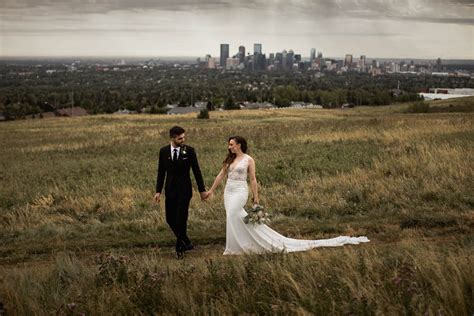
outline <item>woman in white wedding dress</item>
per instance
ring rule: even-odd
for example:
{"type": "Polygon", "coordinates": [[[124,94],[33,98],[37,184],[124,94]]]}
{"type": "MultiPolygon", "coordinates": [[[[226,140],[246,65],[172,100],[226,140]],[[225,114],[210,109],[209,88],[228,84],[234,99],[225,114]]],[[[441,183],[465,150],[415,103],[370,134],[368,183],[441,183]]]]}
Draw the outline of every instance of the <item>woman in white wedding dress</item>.
{"type": "Polygon", "coordinates": [[[280,234],[264,224],[245,224],[243,219],[247,214],[244,207],[248,199],[248,189],[247,178],[250,177],[250,186],[252,191],[254,204],[258,204],[259,202],[255,169],[255,163],[252,157],[246,154],[247,150],[247,141],[242,137],[239,136],[229,137],[228,146],[229,153],[224,162],[221,170],[207,194],[207,198],[211,196],[224,177],[227,176],[227,180],[224,193],[224,201],[226,213],[226,247],[223,255],[234,255],[246,253],[281,252],[288,252],[303,251],[318,247],[330,247],[341,246],[347,244],[357,244],[370,241],[366,237],[355,237],[341,236],[329,239],[313,240],[303,240],[288,238],[280,234]]]}

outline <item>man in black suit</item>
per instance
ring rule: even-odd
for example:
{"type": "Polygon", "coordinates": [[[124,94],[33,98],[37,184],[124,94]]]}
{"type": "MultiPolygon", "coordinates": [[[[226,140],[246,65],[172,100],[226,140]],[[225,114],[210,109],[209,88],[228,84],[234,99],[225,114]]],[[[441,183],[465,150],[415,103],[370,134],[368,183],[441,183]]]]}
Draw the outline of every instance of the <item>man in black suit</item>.
{"type": "Polygon", "coordinates": [[[166,221],[174,233],[177,239],[176,244],[176,254],[178,259],[182,259],[185,251],[193,249],[193,245],[187,235],[187,224],[189,204],[192,196],[192,187],[190,175],[190,169],[192,169],[202,200],[206,199],[205,186],[195,151],[191,146],[184,145],[185,139],[185,130],[179,126],[175,126],[170,129],[170,145],[165,146],[160,149],[155,199],[156,203],[160,202],[163,185],[165,186],[165,203],[166,221]]]}

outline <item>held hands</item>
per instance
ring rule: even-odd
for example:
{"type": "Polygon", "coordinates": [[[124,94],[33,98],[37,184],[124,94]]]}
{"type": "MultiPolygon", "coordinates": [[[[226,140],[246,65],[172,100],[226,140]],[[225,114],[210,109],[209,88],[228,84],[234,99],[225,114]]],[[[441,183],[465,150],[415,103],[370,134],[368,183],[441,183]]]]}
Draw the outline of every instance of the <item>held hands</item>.
{"type": "Polygon", "coordinates": [[[202,202],[203,201],[207,201],[210,198],[213,193],[212,191],[208,191],[206,192],[202,192],[200,193],[201,197],[202,202]]]}
{"type": "Polygon", "coordinates": [[[208,192],[200,192],[200,196],[202,201],[205,201],[208,197],[208,192]]]}

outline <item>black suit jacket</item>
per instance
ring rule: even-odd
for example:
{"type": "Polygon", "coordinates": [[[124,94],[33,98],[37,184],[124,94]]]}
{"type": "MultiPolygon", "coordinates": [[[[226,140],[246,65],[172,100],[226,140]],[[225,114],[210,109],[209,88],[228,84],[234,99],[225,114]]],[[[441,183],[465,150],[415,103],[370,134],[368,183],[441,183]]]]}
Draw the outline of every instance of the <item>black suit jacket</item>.
{"type": "Polygon", "coordinates": [[[167,198],[192,198],[192,187],[190,175],[190,169],[192,169],[198,188],[199,192],[205,192],[205,186],[195,151],[193,148],[187,145],[182,146],[178,160],[177,162],[172,161],[171,152],[171,146],[167,145],[160,149],[156,187],[156,192],[161,193],[164,184],[165,188],[165,194],[167,198]]]}

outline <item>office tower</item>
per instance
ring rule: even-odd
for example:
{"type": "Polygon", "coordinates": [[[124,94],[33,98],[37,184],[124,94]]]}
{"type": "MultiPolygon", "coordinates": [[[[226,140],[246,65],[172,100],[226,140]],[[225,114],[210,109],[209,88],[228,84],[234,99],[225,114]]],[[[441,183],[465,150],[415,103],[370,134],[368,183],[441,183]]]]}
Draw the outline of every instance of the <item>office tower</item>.
{"type": "Polygon", "coordinates": [[[243,63],[245,60],[245,47],[243,46],[239,46],[239,57],[240,63],[243,63]]]}
{"type": "Polygon", "coordinates": [[[283,50],[282,55],[281,68],[282,70],[286,70],[287,68],[287,56],[288,54],[286,50],[283,50]]]}
{"type": "Polygon", "coordinates": [[[310,63],[312,63],[316,57],[316,50],[315,48],[311,48],[310,57],[310,63]]]}
{"type": "Polygon", "coordinates": [[[318,52],[317,57],[318,59],[322,59],[323,57],[323,53],[322,52],[318,52]]]}
{"type": "Polygon", "coordinates": [[[221,44],[220,47],[220,66],[222,67],[226,67],[226,62],[228,57],[229,59],[229,44],[221,44]]]}
{"type": "Polygon", "coordinates": [[[293,69],[294,59],[294,52],[291,48],[288,52],[287,57],[287,66],[289,70],[292,70],[293,69]]]}
{"type": "Polygon", "coordinates": [[[257,70],[265,70],[267,65],[266,56],[265,54],[255,54],[254,57],[254,69],[257,70]]]}
{"type": "Polygon", "coordinates": [[[262,44],[260,44],[256,43],[255,45],[254,43],[254,54],[262,54],[262,44]]]}
{"type": "Polygon", "coordinates": [[[442,71],[442,63],[441,58],[437,58],[436,65],[436,67],[435,67],[438,72],[442,71]]]}
{"type": "Polygon", "coordinates": [[[366,70],[366,57],[365,55],[361,55],[360,58],[359,64],[361,71],[365,72],[366,70]]]}
{"type": "Polygon", "coordinates": [[[345,67],[351,68],[352,66],[352,62],[353,58],[352,54],[346,54],[344,64],[345,67]]]}
{"type": "Polygon", "coordinates": [[[274,64],[276,69],[279,70],[283,69],[282,68],[283,62],[283,54],[281,53],[276,53],[275,56],[274,64]]]}

